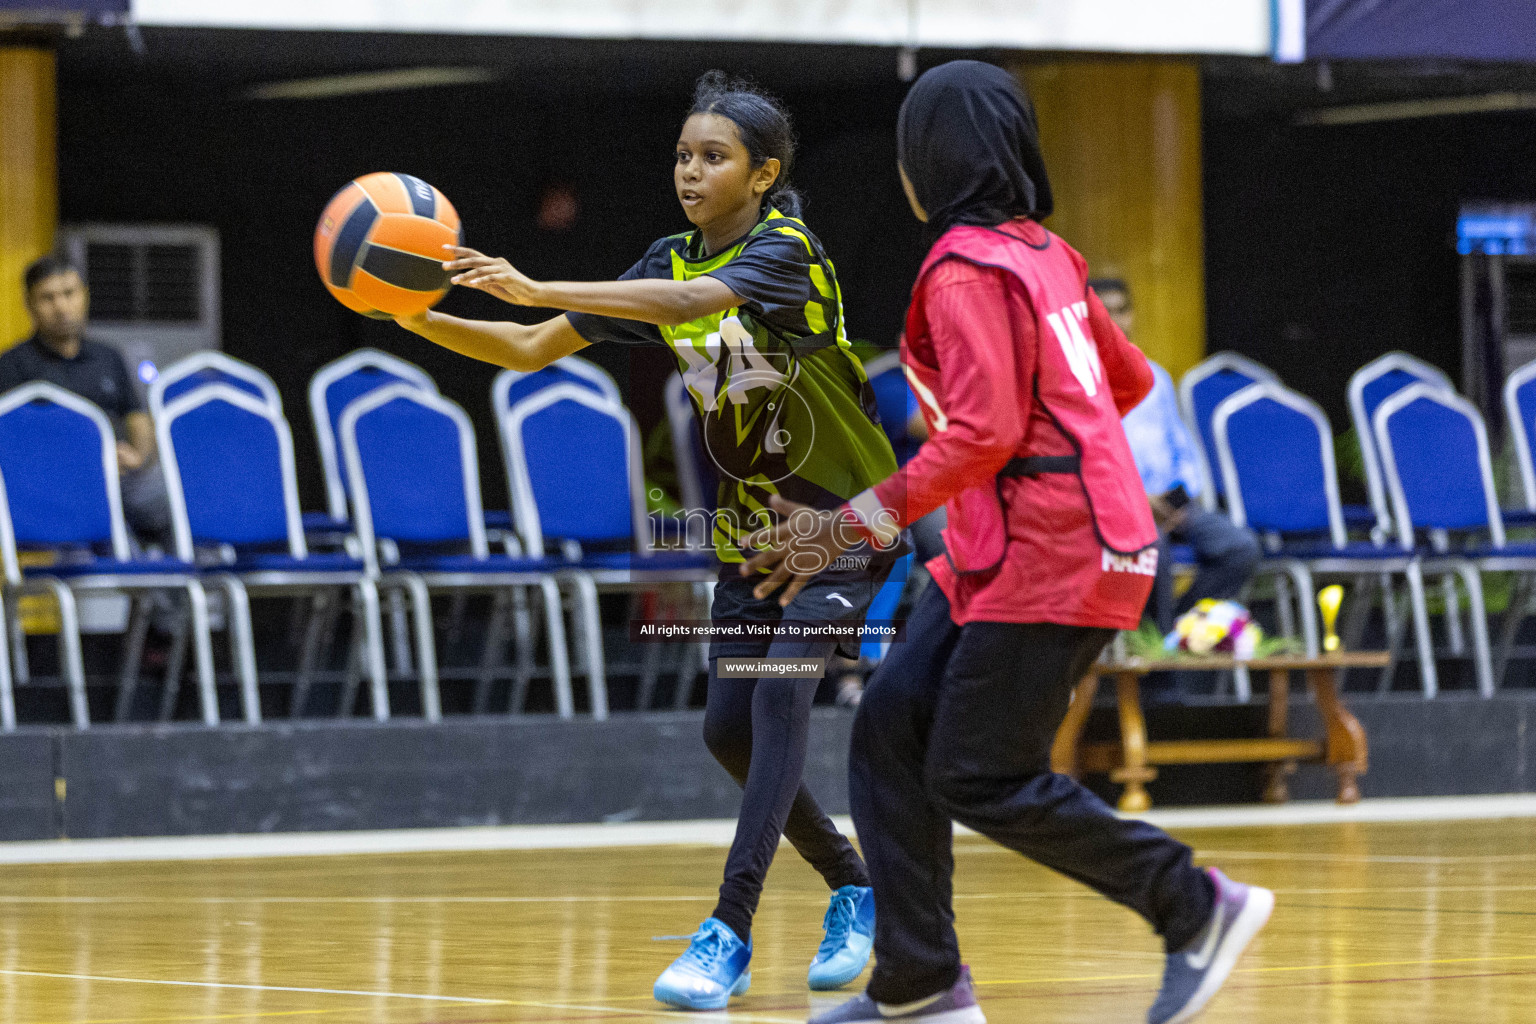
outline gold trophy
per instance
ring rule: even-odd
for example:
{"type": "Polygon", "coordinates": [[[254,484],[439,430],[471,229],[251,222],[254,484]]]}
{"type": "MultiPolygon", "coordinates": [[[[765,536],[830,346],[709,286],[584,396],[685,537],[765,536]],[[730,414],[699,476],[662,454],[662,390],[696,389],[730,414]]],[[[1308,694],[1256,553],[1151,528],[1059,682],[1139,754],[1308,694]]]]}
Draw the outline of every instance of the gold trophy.
{"type": "Polygon", "coordinates": [[[1323,588],[1317,595],[1317,603],[1322,615],[1325,634],[1323,645],[1325,652],[1332,653],[1340,650],[1341,642],[1336,630],[1336,625],[1345,589],[1340,585],[1334,584],[1323,588]]]}

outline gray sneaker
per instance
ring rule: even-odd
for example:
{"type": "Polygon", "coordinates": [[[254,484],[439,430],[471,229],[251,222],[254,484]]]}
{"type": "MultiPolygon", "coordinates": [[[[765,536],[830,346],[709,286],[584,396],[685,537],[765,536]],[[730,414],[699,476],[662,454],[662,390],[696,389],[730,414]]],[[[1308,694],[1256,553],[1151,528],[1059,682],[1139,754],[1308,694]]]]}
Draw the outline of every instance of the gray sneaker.
{"type": "Polygon", "coordinates": [[[1273,893],[1263,888],[1236,883],[1216,869],[1207,869],[1216,890],[1216,905],[1210,921],[1185,948],[1167,955],[1161,989],[1148,1014],[1148,1024],[1182,1024],[1193,1019],[1219,990],[1248,944],[1268,921],[1275,903],[1273,893]]]}
{"type": "Polygon", "coordinates": [[[900,1022],[904,1024],[986,1024],[984,1015],[977,1003],[968,967],[962,966],[959,978],[951,988],[932,997],[898,1006],[881,1006],[864,993],[827,1012],[811,1018],[808,1024],[882,1024],[886,1022],[900,1022]]]}

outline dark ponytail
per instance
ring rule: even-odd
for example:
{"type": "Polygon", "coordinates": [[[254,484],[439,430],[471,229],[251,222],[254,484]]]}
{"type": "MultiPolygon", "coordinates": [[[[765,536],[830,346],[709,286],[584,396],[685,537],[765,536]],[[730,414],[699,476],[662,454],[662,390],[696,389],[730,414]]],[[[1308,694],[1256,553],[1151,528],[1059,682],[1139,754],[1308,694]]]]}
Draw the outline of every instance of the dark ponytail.
{"type": "Polygon", "coordinates": [[[764,209],[770,204],[789,217],[800,217],[803,205],[802,197],[788,182],[795,154],[796,140],[789,114],[780,102],[744,79],[730,79],[722,70],[711,70],[698,79],[692,104],[687,116],[698,114],[716,114],[736,124],[740,140],[747,150],[754,167],[760,167],[770,158],[779,159],[781,169],[774,183],[763,197],[764,209]]]}

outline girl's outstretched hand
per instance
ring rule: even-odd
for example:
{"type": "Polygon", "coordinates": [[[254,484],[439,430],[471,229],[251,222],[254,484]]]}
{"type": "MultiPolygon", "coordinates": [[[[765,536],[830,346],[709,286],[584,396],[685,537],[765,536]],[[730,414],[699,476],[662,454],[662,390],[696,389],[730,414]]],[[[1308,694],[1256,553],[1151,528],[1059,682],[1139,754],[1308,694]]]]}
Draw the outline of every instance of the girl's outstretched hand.
{"type": "Polygon", "coordinates": [[[504,258],[487,256],[470,248],[455,246],[444,246],[452,257],[443,263],[444,269],[454,273],[451,283],[484,291],[511,304],[526,306],[541,306],[539,291],[540,285],[516,269],[504,258]]]}

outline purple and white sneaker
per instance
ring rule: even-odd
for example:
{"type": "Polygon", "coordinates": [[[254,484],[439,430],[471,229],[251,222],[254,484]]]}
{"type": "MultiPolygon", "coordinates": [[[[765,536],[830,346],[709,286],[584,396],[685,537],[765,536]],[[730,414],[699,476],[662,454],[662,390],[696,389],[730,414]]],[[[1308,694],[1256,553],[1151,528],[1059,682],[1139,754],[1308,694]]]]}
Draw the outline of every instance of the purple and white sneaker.
{"type": "Polygon", "coordinates": [[[886,1022],[900,1022],[904,1024],[986,1024],[985,1017],[977,1003],[968,967],[962,966],[959,979],[949,989],[924,999],[904,1004],[878,1004],[864,993],[827,1012],[811,1018],[808,1024],[882,1024],[886,1022]]]}
{"type": "Polygon", "coordinates": [[[1148,1024],[1183,1024],[1198,1015],[1227,979],[1247,945],[1267,923],[1274,906],[1274,895],[1269,890],[1232,881],[1213,867],[1207,871],[1216,888],[1216,904],[1209,923],[1183,948],[1167,955],[1161,989],[1148,1014],[1148,1024]]]}

